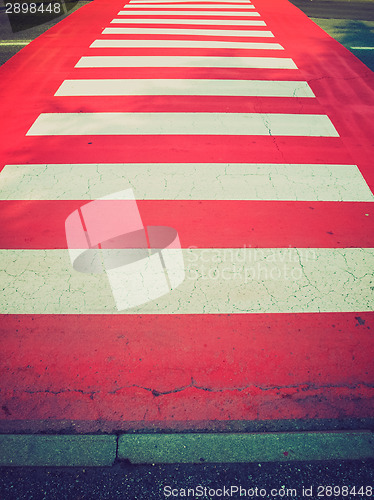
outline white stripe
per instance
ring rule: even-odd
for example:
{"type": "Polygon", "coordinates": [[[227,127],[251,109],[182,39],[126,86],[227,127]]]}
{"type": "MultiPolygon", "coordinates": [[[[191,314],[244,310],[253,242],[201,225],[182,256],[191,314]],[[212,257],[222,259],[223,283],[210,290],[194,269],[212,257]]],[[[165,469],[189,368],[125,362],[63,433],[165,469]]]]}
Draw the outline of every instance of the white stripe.
{"type": "Polygon", "coordinates": [[[0,41],[0,46],[25,46],[29,44],[32,40],[13,40],[9,41],[0,41]]]}
{"type": "MultiPolygon", "coordinates": [[[[175,0],[130,0],[129,4],[149,4],[166,3],[176,4],[181,3],[175,0]]],[[[226,4],[235,6],[235,4],[239,4],[239,5],[243,4],[247,5],[252,3],[248,0],[236,0],[232,1],[227,1],[220,3],[221,2],[216,2],[214,3],[218,3],[223,6],[228,5],[226,4]]],[[[199,2],[190,2],[187,4],[192,5],[199,2]]]]}
{"type": "Polygon", "coordinates": [[[104,56],[87,56],[81,58],[78,62],[75,67],[80,68],[105,67],[201,67],[206,68],[210,67],[219,68],[261,68],[284,69],[297,69],[295,63],[289,58],[255,57],[214,57],[210,56],[206,57],[180,56],[104,56]]]}
{"type": "Polygon", "coordinates": [[[216,16],[235,16],[246,17],[251,16],[258,17],[261,15],[256,12],[228,11],[209,11],[177,10],[148,10],[150,11],[142,10],[119,11],[117,15],[137,15],[135,16],[144,15],[181,15],[216,16]]]}
{"type": "MultiPolygon", "coordinates": [[[[374,249],[369,248],[269,249],[244,248],[238,249],[185,249],[183,253],[186,276],[184,282],[170,293],[145,305],[125,310],[119,313],[166,314],[202,314],[279,313],[372,311],[374,303],[371,287],[373,279],[372,271],[374,267],[374,249]]],[[[68,250],[0,250],[2,266],[0,308],[1,314],[86,314],[93,313],[118,314],[106,274],[88,274],[74,271],[71,265],[68,250]]]]}
{"type": "Polygon", "coordinates": [[[208,36],[227,37],[231,36],[244,37],[275,37],[270,31],[254,30],[243,30],[213,29],[200,29],[196,28],[188,29],[178,28],[174,29],[160,28],[117,28],[111,27],[109,28],[105,28],[102,32],[103,35],[124,34],[129,34],[164,35],[185,35],[208,36]]]}
{"type": "MultiPolygon", "coordinates": [[[[171,5],[169,4],[163,4],[161,3],[154,6],[156,8],[170,8],[170,7],[179,9],[180,8],[214,8],[212,9],[220,8],[221,10],[226,9],[234,8],[243,9],[254,9],[253,5],[238,6],[232,5],[226,5],[211,3],[195,3],[191,4],[187,3],[179,3],[171,5]]],[[[124,8],[128,9],[137,8],[135,9],[143,8],[143,6],[138,4],[139,5],[131,5],[129,4],[124,6],[124,8]]],[[[144,8],[153,8],[153,6],[148,5],[144,5],[144,8]]]]}
{"type": "Polygon", "coordinates": [[[140,113],[105,112],[101,113],[41,113],[26,135],[30,136],[51,135],[191,135],[249,135],[337,137],[338,134],[327,115],[239,113],[140,113]]]}
{"type": "Polygon", "coordinates": [[[128,19],[122,18],[116,19],[111,20],[111,24],[140,24],[144,25],[151,24],[160,24],[183,25],[215,25],[219,26],[224,25],[231,26],[266,26],[265,22],[261,20],[240,20],[208,19],[173,19],[151,18],[132,18],[128,19]]]}
{"type": "Polygon", "coordinates": [[[256,96],[279,97],[315,97],[311,89],[307,83],[302,81],[236,80],[217,79],[213,80],[203,79],[98,79],[92,80],[85,79],[81,80],[65,80],[56,92],[55,96],[102,96],[125,95],[207,95],[230,96],[256,96]]]}
{"type": "Polygon", "coordinates": [[[253,3],[250,1],[233,1],[223,2],[219,0],[218,1],[212,0],[214,1],[208,0],[209,1],[201,0],[192,1],[180,0],[131,0],[123,6],[138,4],[142,6],[145,4],[149,4],[150,6],[167,3],[168,5],[173,4],[177,5],[182,3],[183,4],[194,5],[202,3],[202,1],[210,5],[217,4],[223,7],[230,6],[236,8],[240,8],[244,5],[245,6],[251,5],[253,3]]]}
{"type": "Polygon", "coordinates": [[[182,48],[211,48],[218,49],[223,48],[228,49],[263,50],[284,50],[280,44],[268,42],[247,42],[204,40],[138,40],[126,40],[101,39],[99,40],[95,40],[90,46],[90,48],[132,48],[137,47],[160,48],[182,48]]]}
{"type": "Polygon", "coordinates": [[[74,164],[6,165],[0,174],[0,200],[92,200],[102,198],[110,193],[131,188],[137,199],[166,200],[248,200],[365,202],[374,202],[374,197],[356,165],[274,164],[153,164],[74,164]]]}

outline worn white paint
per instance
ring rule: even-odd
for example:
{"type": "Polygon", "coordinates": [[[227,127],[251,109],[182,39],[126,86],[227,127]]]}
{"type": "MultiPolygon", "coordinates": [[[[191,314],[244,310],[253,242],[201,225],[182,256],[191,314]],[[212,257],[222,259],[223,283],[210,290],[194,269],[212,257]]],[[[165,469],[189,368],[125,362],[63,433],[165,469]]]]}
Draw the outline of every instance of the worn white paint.
{"type": "Polygon", "coordinates": [[[116,18],[111,21],[111,24],[140,24],[144,25],[149,24],[161,24],[184,25],[200,25],[231,26],[266,26],[265,22],[261,20],[252,20],[216,19],[196,19],[186,18],[182,19],[168,18],[116,18]]]}
{"type": "Polygon", "coordinates": [[[229,37],[233,36],[238,37],[253,37],[270,38],[275,36],[270,31],[260,30],[233,30],[216,28],[218,29],[200,29],[196,28],[188,29],[178,28],[174,29],[170,28],[148,28],[111,27],[103,29],[102,33],[104,35],[130,35],[134,34],[157,35],[183,35],[206,36],[229,37]]]}
{"type": "Polygon", "coordinates": [[[337,137],[338,133],[329,119],[326,115],[293,114],[231,113],[137,113],[110,112],[94,113],[43,113],[38,116],[26,135],[30,136],[53,135],[196,135],[254,135],[320,137],[337,137]]]}
{"type": "Polygon", "coordinates": [[[94,41],[90,46],[90,48],[142,48],[197,48],[219,49],[272,50],[283,50],[283,48],[280,44],[268,42],[263,43],[259,42],[225,41],[207,40],[158,40],[150,39],[152,40],[112,39],[100,39],[94,41]]]}
{"type": "Polygon", "coordinates": [[[146,95],[185,95],[250,96],[283,97],[315,97],[307,82],[299,81],[248,80],[208,79],[92,79],[83,79],[81,80],[65,80],[56,92],[55,96],[105,96],[146,95]]]}
{"type": "MultiPolygon", "coordinates": [[[[129,4],[154,4],[163,3],[174,4],[183,3],[185,2],[180,2],[173,0],[130,0],[129,4]]],[[[224,7],[226,5],[230,5],[235,6],[237,3],[239,7],[243,4],[247,5],[252,3],[248,0],[240,0],[230,1],[228,0],[224,2],[215,2],[215,3],[223,6],[224,7]]],[[[200,3],[198,2],[188,2],[189,5],[193,5],[196,3],[200,3]]]]}
{"type": "Polygon", "coordinates": [[[84,56],[78,62],[75,67],[80,68],[105,67],[189,67],[214,68],[253,68],[276,69],[297,69],[296,65],[291,58],[271,57],[219,57],[209,56],[205,57],[193,56],[84,56]]]}
{"type": "MultiPolygon", "coordinates": [[[[214,249],[184,249],[183,254],[186,276],[182,284],[170,293],[143,306],[127,309],[122,313],[161,314],[208,314],[322,312],[372,311],[374,304],[374,295],[372,290],[374,262],[374,249],[370,248],[262,249],[251,248],[231,249],[214,249]]],[[[60,314],[86,314],[99,313],[118,314],[106,274],[84,274],[73,270],[67,250],[19,250],[0,250],[2,269],[1,273],[0,312],[4,314],[60,314]]]]}
{"type": "Polygon", "coordinates": [[[124,7],[126,10],[136,8],[134,9],[151,8],[155,7],[158,8],[170,8],[170,7],[179,9],[180,8],[195,8],[199,9],[202,8],[225,9],[229,8],[250,9],[254,9],[254,6],[250,4],[243,5],[239,5],[214,3],[201,3],[196,2],[192,3],[173,3],[172,5],[169,3],[160,3],[156,5],[130,4],[125,5],[124,7]]]}
{"type": "Polygon", "coordinates": [[[373,195],[356,165],[277,164],[210,164],[138,163],[134,164],[60,164],[38,165],[6,165],[0,174],[0,200],[94,200],[121,189],[133,188],[136,199],[173,200],[268,200],[369,202],[374,200],[373,195]]]}
{"type": "Polygon", "coordinates": [[[244,11],[229,11],[217,10],[213,11],[193,10],[158,10],[154,9],[150,10],[134,10],[121,11],[118,12],[118,15],[182,15],[190,15],[207,16],[205,15],[214,16],[233,16],[246,17],[251,16],[258,17],[261,15],[254,11],[242,12],[244,11]]]}

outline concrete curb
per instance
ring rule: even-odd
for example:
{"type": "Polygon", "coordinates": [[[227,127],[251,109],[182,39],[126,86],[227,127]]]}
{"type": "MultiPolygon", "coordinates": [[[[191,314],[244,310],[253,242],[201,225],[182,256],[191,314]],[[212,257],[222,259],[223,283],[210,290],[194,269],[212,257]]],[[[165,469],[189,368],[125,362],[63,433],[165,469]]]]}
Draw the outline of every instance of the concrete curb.
{"type": "Polygon", "coordinates": [[[374,457],[374,440],[371,432],[300,432],[296,433],[226,434],[191,434],[157,435],[123,435],[119,437],[118,450],[118,458],[127,459],[132,463],[201,463],[258,462],[301,461],[320,460],[349,459],[353,460],[374,457]]]}
{"type": "Polygon", "coordinates": [[[13,435],[0,435],[0,466],[40,466],[61,467],[68,466],[72,467],[105,466],[111,466],[114,462],[116,457],[117,443],[117,436],[113,435],[13,435]]]}
{"type": "Polygon", "coordinates": [[[337,431],[331,432],[248,433],[180,434],[123,434],[119,436],[113,435],[26,435],[19,434],[0,435],[0,466],[65,467],[83,467],[112,466],[116,460],[128,460],[134,464],[198,463],[272,462],[336,460],[361,460],[374,458],[374,440],[372,431],[337,431]]]}

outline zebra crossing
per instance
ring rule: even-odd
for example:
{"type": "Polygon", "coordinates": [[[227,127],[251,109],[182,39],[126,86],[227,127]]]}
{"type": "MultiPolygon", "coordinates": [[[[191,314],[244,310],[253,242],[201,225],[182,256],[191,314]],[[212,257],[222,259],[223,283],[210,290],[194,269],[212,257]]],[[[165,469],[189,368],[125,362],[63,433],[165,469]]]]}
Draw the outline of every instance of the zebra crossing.
{"type": "MultiPolygon", "coordinates": [[[[123,6],[117,1],[105,6],[105,22],[99,19],[103,3],[97,0],[70,18],[72,36],[74,19],[90,11],[93,22],[84,51],[70,51],[61,71],[53,73],[53,83],[28,114],[20,148],[8,152],[0,176],[3,234],[1,252],[4,271],[1,310],[9,357],[19,337],[13,332],[17,322],[37,338],[47,338],[41,361],[43,366],[54,347],[47,334],[57,327],[67,346],[83,330],[85,341],[74,346],[75,359],[82,357],[90,366],[80,383],[61,374],[72,359],[62,345],[57,367],[39,380],[34,371],[20,383],[16,375],[7,379],[19,407],[18,419],[62,418],[73,420],[107,419],[122,427],[141,420],[143,424],[185,422],[307,418],[327,418],[371,416],[373,368],[361,369],[373,347],[368,329],[373,317],[373,275],[372,188],[365,158],[350,144],[333,88],[318,65],[318,53],[312,54],[286,36],[296,18],[309,37],[314,29],[285,1],[276,6],[271,0],[239,0],[216,2],[131,0],[123,6]],[[82,274],[70,267],[63,223],[80,205],[125,189],[132,189],[144,224],[175,227],[179,234],[187,279],[169,294],[133,308],[117,311],[105,275],[82,274]],[[105,339],[90,362],[85,343],[95,346],[96,327],[105,339]],[[355,361],[349,358],[358,330],[361,334],[355,361]],[[78,403],[79,394],[92,394],[91,402],[78,403]],[[274,374],[269,370],[268,359],[278,359],[274,374]],[[105,368],[104,372],[93,376],[91,364],[105,368]],[[46,389],[50,391],[42,405],[35,404],[46,389]],[[23,390],[32,386],[25,401],[23,390]],[[143,359],[147,369],[138,372],[143,359]],[[162,393],[163,403],[153,395],[162,393]],[[78,405],[68,403],[71,396],[78,405]]],[[[21,356],[38,357],[38,339],[32,350],[22,338],[21,356]]],[[[353,130],[351,142],[369,150],[370,146],[353,130]]],[[[341,54],[332,72],[349,56],[341,54]]],[[[355,69],[364,78],[363,68],[355,69]]]]}

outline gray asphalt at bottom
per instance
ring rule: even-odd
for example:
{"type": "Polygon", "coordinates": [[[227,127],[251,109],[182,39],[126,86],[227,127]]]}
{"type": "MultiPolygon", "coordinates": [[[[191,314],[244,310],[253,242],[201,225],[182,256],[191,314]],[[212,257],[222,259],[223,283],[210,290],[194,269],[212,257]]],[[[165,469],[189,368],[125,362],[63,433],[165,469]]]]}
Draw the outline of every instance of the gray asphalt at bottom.
{"type": "Polygon", "coordinates": [[[365,493],[374,495],[374,461],[333,462],[295,463],[286,463],[220,464],[148,465],[134,466],[127,463],[117,464],[110,468],[62,468],[58,469],[44,468],[0,468],[0,499],[5,500],[93,500],[100,499],[157,500],[169,498],[183,498],[211,500],[221,498],[293,498],[299,499],[306,498],[363,499],[372,498],[365,493]]]}

